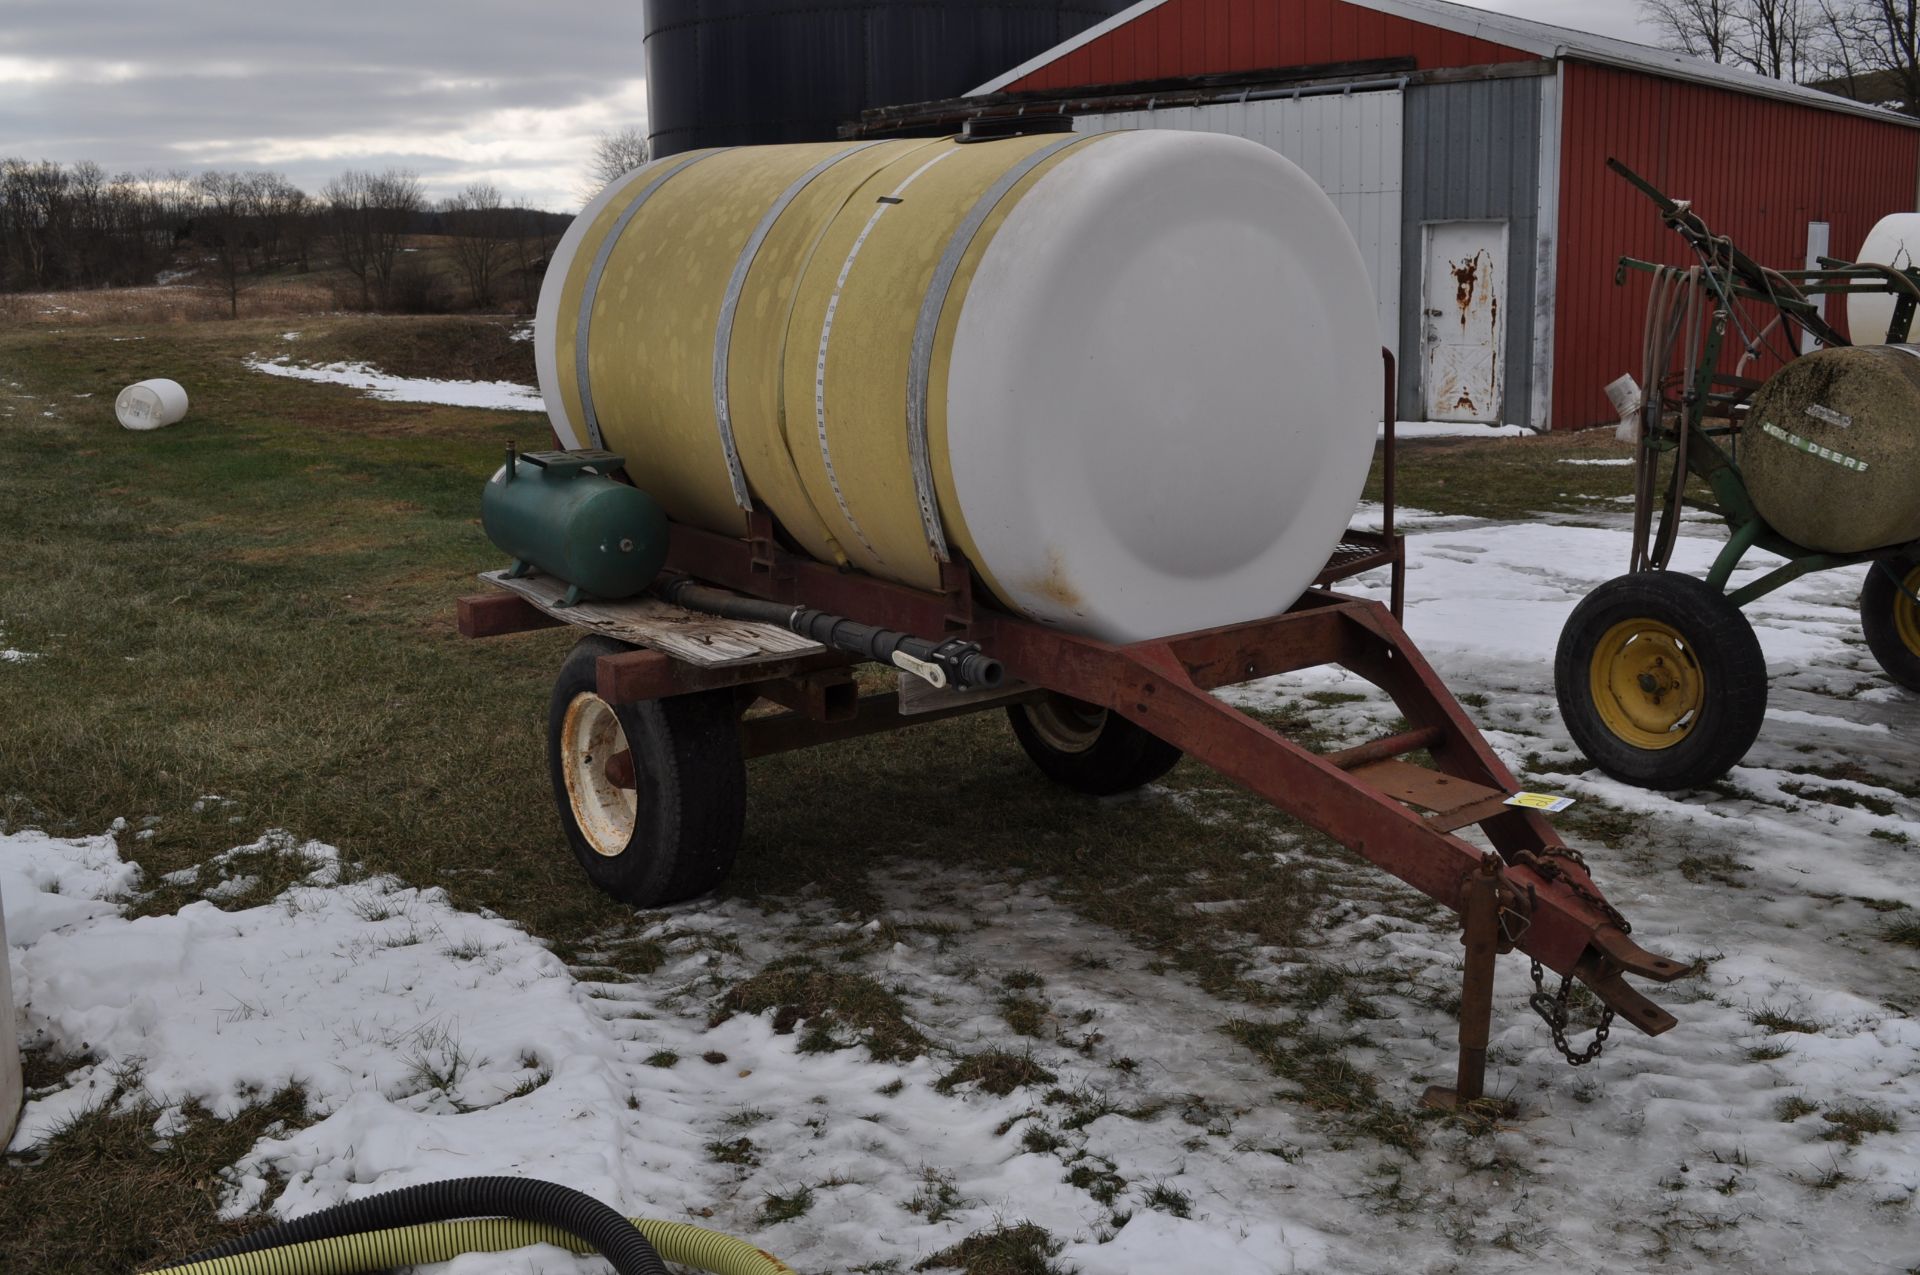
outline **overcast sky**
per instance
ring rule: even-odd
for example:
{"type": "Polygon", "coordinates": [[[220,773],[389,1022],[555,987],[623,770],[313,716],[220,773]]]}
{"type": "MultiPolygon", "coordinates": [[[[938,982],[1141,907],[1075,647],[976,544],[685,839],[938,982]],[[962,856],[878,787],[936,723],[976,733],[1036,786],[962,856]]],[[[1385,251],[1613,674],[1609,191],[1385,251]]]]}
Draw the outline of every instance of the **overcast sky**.
{"type": "MultiPolygon", "coordinates": [[[[554,209],[572,209],[594,139],[602,131],[645,121],[642,34],[639,0],[71,0],[0,0],[0,156],[96,161],[112,171],[214,167],[279,169],[311,192],[345,167],[413,169],[436,199],[477,178],[491,179],[511,198],[554,209]]],[[[1486,0],[1485,7],[1629,39],[1647,39],[1634,0],[1486,0]]]]}

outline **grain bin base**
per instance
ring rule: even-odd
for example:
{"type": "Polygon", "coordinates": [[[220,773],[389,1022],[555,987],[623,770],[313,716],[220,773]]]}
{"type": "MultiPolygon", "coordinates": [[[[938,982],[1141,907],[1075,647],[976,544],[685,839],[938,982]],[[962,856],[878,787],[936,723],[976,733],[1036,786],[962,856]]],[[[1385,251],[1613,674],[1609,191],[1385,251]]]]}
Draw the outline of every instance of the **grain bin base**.
{"type": "MultiPolygon", "coordinates": [[[[982,644],[1025,689],[936,705],[903,705],[896,692],[860,695],[846,672],[853,659],[835,652],[781,653],[711,665],[645,648],[601,655],[594,670],[599,698],[618,705],[733,687],[739,712],[765,698],[787,711],[740,721],[741,752],[751,757],[934,721],[1026,698],[1060,696],[1103,708],[1144,728],[1462,915],[1467,949],[1457,1084],[1428,1093],[1437,1106],[1482,1098],[1495,952],[1519,949],[1550,970],[1585,984],[1608,1009],[1649,1034],[1664,1032],[1676,1021],[1624,981],[1628,973],[1665,983],[1686,972],[1682,964],[1645,952],[1541,813],[1505,804],[1518,785],[1405,634],[1389,606],[1330,591],[1335,580],[1376,567],[1391,567],[1397,604],[1403,548],[1398,536],[1352,531],[1317,586],[1283,615],[1121,646],[1067,634],[979,604],[964,566],[950,569],[944,592],[921,591],[830,568],[784,551],[763,522],[751,539],[736,539],[674,524],[668,569],[753,597],[806,605],[911,634],[960,636],[982,644]],[[1217,688],[1324,664],[1342,665],[1390,694],[1409,725],[1404,731],[1337,752],[1319,754],[1209,693],[1217,688]],[[1458,835],[1477,824],[1495,849],[1486,852],[1458,835]],[[1407,760],[1423,752],[1431,765],[1407,760]]],[[[460,598],[460,632],[478,638],[565,623],[514,592],[460,598]]],[[[1565,1001],[1543,991],[1534,998],[1564,1049],[1565,1001]]]]}

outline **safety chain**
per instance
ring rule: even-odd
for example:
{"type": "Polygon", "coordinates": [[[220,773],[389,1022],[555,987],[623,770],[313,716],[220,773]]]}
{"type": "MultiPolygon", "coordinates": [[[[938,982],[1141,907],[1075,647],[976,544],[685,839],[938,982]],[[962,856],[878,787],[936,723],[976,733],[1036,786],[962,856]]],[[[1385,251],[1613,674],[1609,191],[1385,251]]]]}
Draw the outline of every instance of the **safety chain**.
{"type": "Polygon", "coordinates": [[[1564,976],[1557,994],[1549,994],[1545,988],[1542,964],[1536,959],[1531,962],[1531,972],[1535,990],[1529,998],[1530,1007],[1548,1024],[1555,1045],[1570,1064],[1577,1067],[1592,1061],[1602,1053],[1615,1012],[1609,1007],[1604,1007],[1592,1040],[1583,1050],[1575,1051],[1567,1040],[1567,1029],[1570,1022],[1570,1000],[1574,978],[1570,975],[1564,976]]]}
{"type": "MultiPolygon", "coordinates": [[[[1557,994],[1546,992],[1543,966],[1537,958],[1531,961],[1531,975],[1535,990],[1529,998],[1530,1006],[1550,1028],[1555,1046],[1572,1066],[1581,1066],[1599,1057],[1605,1045],[1615,1015],[1611,1007],[1604,1006],[1592,1040],[1583,1050],[1575,1051],[1567,1040],[1567,1029],[1571,1020],[1570,1003],[1574,980],[1572,975],[1564,975],[1557,994]]],[[[1590,879],[1590,872],[1583,855],[1572,847],[1545,847],[1538,855],[1526,852],[1520,856],[1545,877],[1558,880],[1578,897],[1601,913],[1623,933],[1631,932],[1631,925],[1618,910],[1589,886],[1552,861],[1558,859],[1574,864],[1590,879]]]]}

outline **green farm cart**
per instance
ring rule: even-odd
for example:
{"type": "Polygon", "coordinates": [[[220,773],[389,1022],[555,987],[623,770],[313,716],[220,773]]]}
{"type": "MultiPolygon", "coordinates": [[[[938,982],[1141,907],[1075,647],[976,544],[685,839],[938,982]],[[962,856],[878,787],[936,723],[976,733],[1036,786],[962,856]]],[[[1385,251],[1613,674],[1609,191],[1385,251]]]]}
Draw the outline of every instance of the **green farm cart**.
{"type": "Polygon", "coordinates": [[[1859,605],[1865,643],[1891,680],[1920,692],[1920,348],[1906,344],[1920,298],[1920,267],[1910,259],[1880,266],[1820,257],[1815,268],[1781,271],[1760,265],[1710,228],[1688,202],[1672,200],[1616,160],[1608,165],[1655,201],[1662,221],[1684,239],[1698,260],[1685,268],[1622,257],[1615,283],[1637,271],[1651,277],[1638,412],[1622,426],[1636,438],[1630,571],[1597,587],[1572,611],[1558,644],[1554,677],[1561,712],[1575,743],[1609,775],[1637,786],[1669,790],[1701,786],[1725,774],[1757,740],[1767,704],[1767,672],[1758,641],[1741,608],[1807,573],[1869,563],[1859,605]],[[1730,537],[1703,579],[1669,568],[1684,510],[1692,508],[1723,518],[1730,537]],[[1855,346],[1826,320],[1821,298],[1874,296],[1893,301],[1887,332],[1860,332],[1855,346]],[[1735,568],[1755,548],[1784,561],[1737,588],[1728,589],[1735,568]],[[1765,381],[1742,375],[1753,361],[1770,355],[1784,364],[1765,381]]]}

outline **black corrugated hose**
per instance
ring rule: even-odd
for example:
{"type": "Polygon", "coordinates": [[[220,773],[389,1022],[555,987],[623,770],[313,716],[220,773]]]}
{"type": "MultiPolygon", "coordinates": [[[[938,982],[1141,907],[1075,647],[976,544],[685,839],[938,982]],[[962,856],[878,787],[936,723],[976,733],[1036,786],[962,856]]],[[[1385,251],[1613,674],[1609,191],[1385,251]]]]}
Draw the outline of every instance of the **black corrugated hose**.
{"type": "Polygon", "coordinates": [[[512,1177],[476,1177],[428,1183],[375,1194],[231,1239],[162,1269],[293,1244],[397,1227],[475,1217],[502,1217],[554,1226],[591,1244],[623,1275],[667,1275],[667,1269],[651,1243],[632,1223],[612,1208],[577,1190],[550,1182],[512,1177]]]}

